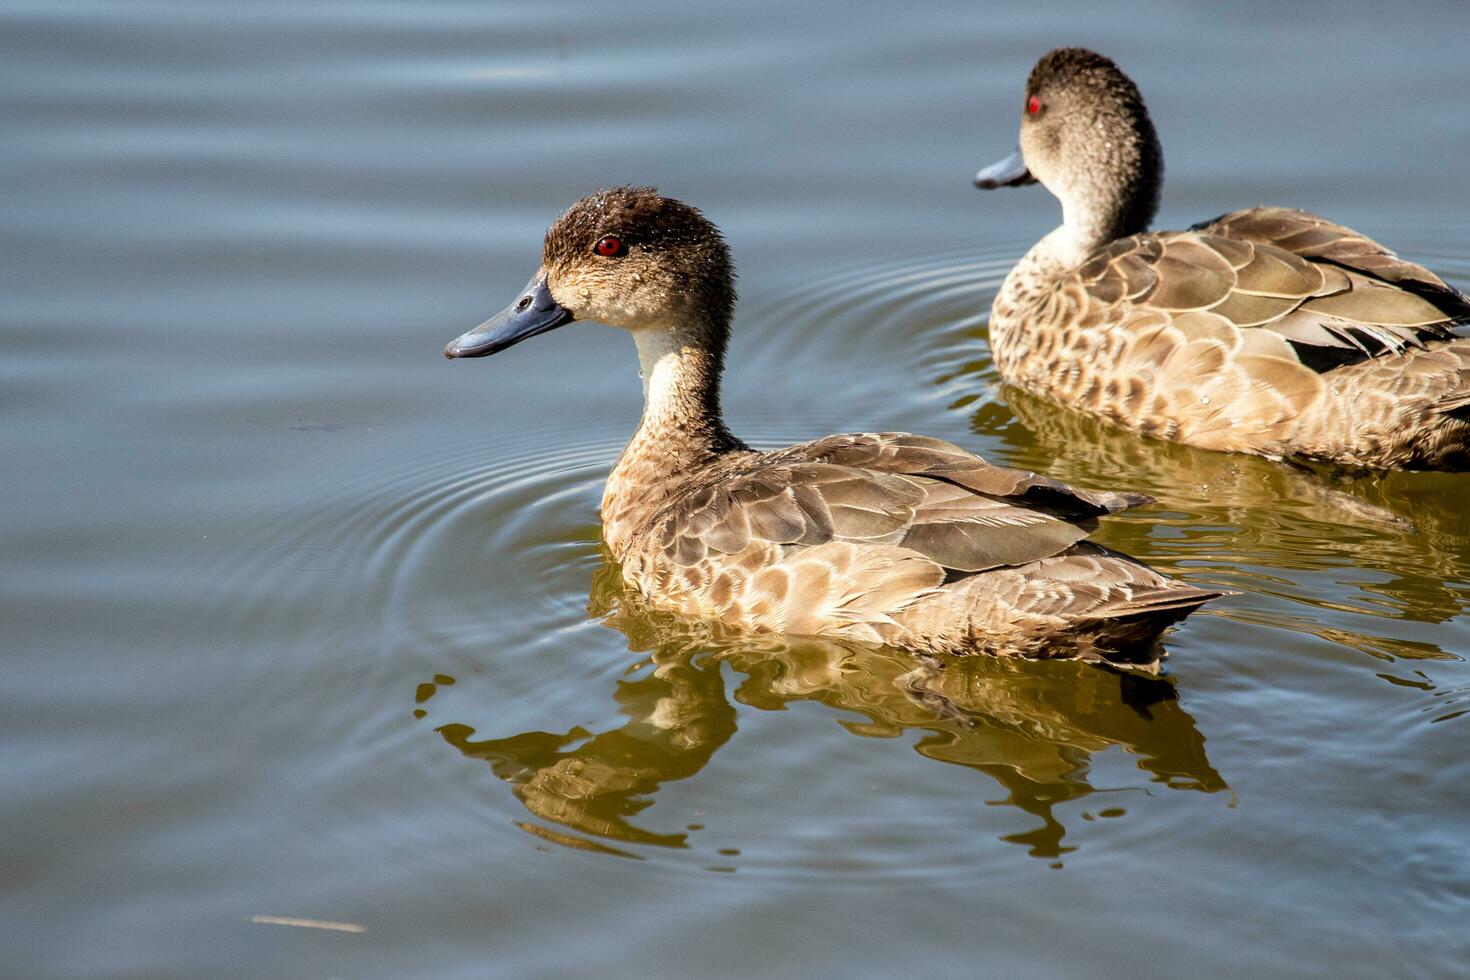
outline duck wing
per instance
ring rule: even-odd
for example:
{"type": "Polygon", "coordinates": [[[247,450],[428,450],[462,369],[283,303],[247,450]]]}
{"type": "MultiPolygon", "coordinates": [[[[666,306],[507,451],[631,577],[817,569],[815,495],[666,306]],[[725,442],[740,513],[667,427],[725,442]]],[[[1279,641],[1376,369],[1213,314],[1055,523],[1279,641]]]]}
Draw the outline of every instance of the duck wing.
{"type": "Polygon", "coordinates": [[[1228,213],[1210,221],[1197,224],[1191,229],[1240,241],[1272,245],[1310,261],[1336,265],[1400,287],[1424,297],[1436,305],[1445,304],[1441,310],[1449,317],[1463,316],[1470,311],[1470,297],[1446,283],[1429,269],[1401,258],[1382,244],[1353,230],[1306,211],[1271,207],[1258,207],[1228,213]]]}
{"type": "Polygon", "coordinates": [[[901,433],[865,433],[833,436],[748,459],[693,488],[654,519],[653,536],[673,563],[690,567],[715,556],[740,554],[754,546],[778,546],[783,556],[832,543],[881,546],[927,560],[942,569],[966,573],[1032,562],[1058,554],[1092,533],[1099,515],[1150,502],[1146,495],[1084,492],[1030,472],[995,466],[949,442],[901,433]]]}
{"type": "Polygon", "coordinates": [[[1078,267],[1080,282],[1091,298],[1107,308],[1126,301],[1136,314],[1156,313],[1175,321],[1185,314],[1207,314],[1182,321],[1186,333],[1220,334],[1223,327],[1243,332],[1231,345],[1245,353],[1293,360],[1317,373],[1451,339],[1457,323],[1470,321],[1470,299],[1423,267],[1403,260],[1373,240],[1307,212],[1273,208],[1257,208],[1228,214],[1187,231],[1135,236],[1112,243],[1078,267]]]}

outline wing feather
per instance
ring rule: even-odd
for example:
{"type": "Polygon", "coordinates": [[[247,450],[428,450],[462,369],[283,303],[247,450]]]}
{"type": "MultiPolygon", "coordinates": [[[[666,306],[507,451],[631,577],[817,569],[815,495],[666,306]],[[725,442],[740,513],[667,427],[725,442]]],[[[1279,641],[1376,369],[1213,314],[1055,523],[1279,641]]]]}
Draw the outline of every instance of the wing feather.
{"type": "MultiPolygon", "coordinates": [[[[1148,324],[1153,340],[1142,343],[1141,322],[1134,329],[1135,358],[1163,341],[1188,342],[1199,339],[1195,328],[1169,329],[1190,312],[1208,311],[1237,336],[1225,344],[1229,349],[1289,358],[1317,373],[1424,346],[1428,342],[1451,339],[1456,325],[1470,321],[1470,299],[1423,267],[1401,259],[1372,239],[1304,211],[1259,207],[1229,214],[1185,232],[1135,236],[1111,243],[1078,267],[1076,278],[1093,303],[1106,308],[1128,301],[1135,316],[1154,311],[1168,318],[1163,325],[1148,324]],[[1273,332],[1286,341],[1286,347],[1247,336],[1273,332]]],[[[1154,353],[1152,363],[1207,369],[1213,356],[1198,349],[1183,354],[1154,353]]]]}
{"type": "MultiPolygon", "coordinates": [[[[730,555],[777,545],[791,558],[803,549],[828,553],[825,546],[839,543],[894,547],[894,555],[922,558],[932,567],[967,572],[1034,561],[1060,553],[1095,530],[1097,516],[1150,501],[1140,494],[1086,492],[1023,470],[995,466],[956,445],[936,439],[899,433],[840,435],[759,456],[675,502],[655,519],[665,555],[676,564],[689,567],[716,553],[730,555]]],[[[780,582],[780,590],[800,588],[805,602],[830,580],[802,557],[801,571],[780,582]]]]}

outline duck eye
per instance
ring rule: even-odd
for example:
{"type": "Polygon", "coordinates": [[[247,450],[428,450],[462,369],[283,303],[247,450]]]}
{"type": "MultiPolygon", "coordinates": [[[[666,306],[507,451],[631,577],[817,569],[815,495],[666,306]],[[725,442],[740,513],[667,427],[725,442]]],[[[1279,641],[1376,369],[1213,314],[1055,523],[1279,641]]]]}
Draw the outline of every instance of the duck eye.
{"type": "Polygon", "coordinates": [[[595,247],[595,251],[601,256],[610,257],[617,256],[623,253],[624,249],[623,244],[617,236],[605,236],[598,241],[595,247]]]}
{"type": "Polygon", "coordinates": [[[1026,110],[1029,115],[1034,116],[1038,114],[1041,108],[1040,100],[1036,95],[1031,95],[1026,104],[1026,110]]]}
{"type": "Polygon", "coordinates": [[[525,295],[519,300],[516,305],[517,310],[524,310],[532,303],[532,297],[529,295],[525,295]]]}

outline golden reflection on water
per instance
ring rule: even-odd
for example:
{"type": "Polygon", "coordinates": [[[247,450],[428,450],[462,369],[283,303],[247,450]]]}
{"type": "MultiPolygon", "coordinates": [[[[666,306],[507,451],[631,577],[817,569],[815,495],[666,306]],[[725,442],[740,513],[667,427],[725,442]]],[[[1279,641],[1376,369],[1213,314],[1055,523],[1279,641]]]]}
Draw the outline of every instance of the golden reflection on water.
{"type": "Polygon", "coordinates": [[[970,416],[973,431],[1000,439],[1007,449],[1005,462],[1039,470],[1081,486],[1124,487],[1154,495],[1156,505],[1105,523],[1103,541],[1199,584],[1212,583],[1259,595],[1284,598],[1300,607],[1295,613],[1263,609],[1248,599],[1216,603],[1211,610],[1236,619],[1308,633],[1358,650],[1378,659],[1460,660],[1460,655],[1428,642],[1379,634],[1384,619],[1439,625],[1470,609],[1470,475],[1439,473],[1344,473],[1145,439],[1006,387],[1003,404],[986,405],[970,416]],[[1315,588],[1302,572],[1330,577],[1331,588],[1315,588]]]}
{"type": "MultiPolygon", "coordinates": [[[[687,847],[688,833],[658,833],[641,827],[637,818],[654,803],[661,785],[694,776],[737,733],[737,703],[760,710],[779,711],[792,701],[814,701],[867,720],[840,719],[843,728],[857,737],[894,738],[909,732],[923,733],[913,747],[924,759],[978,770],[998,782],[1008,795],[1001,801],[1041,821],[1001,839],[1027,847],[1031,855],[1052,860],[1072,850],[1057,806],[1096,792],[1089,779],[1091,757],[1117,745],[1132,755],[1150,780],[1174,789],[1214,793],[1228,786],[1206,757],[1204,737],[1181,706],[1171,679],[1120,673],[1075,663],[1016,662],[992,658],[918,659],[906,652],[837,643],[823,639],[752,636],[651,611],[622,590],[616,567],[608,562],[595,575],[590,611],[626,635],[630,651],[644,655],[609,692],[627,721],[606,731],[530,731],[506,737],[476,739],[473,727],[443,722],[435,730],[464,756],[485,761],[532,815],[579,833],[623,844],[687,847]],[[723,664],[742,676],[734,692],[727,690],[723,664]]],[[[633,856],[630,852],[534,824],[522,828],[563,845],[633,856]]],[[[1121,810],[1105,807],[1100,816],[1121,815],[1121,810]]]]}
{"type": "MultiPolygon", "coordinates": [[[[776,712],[793,702],[812,701],[865,720],[837,719],[857,738],[893,738],[917,732],[914,750],[925,759],[979,771],[1001,785],[1001,802],[1035,818],[1000,838],[1051,862],[1072,850],[1064,820],[1095,817],[1068,804],[1100,790],[1089,779],[1094,757],[1116,746],[1126,751],[1153,783],[1210,794],[1229,789],[1206,755],[1204,737],[1179,703],[1173,678],[1120,673],[1081,664],[1024,662],[990,658],[930,658],[820,639],[753,636],[652,611],[623,591],[616,566],[606,561],[594,577],[589,611],[626,635],[629,651],[641,655],[609,693],[625,722],[602,732],[577,726],[482,739],[469,725],[434,718],[437,733],[466,757],[485,761],[534,818],[517,824],[541,839],[580,849],[640,858],[628,845],[687,848],[699,823],[677,832],[649,829],[645,816],[664,784],[694,777],[737,732],[737,706],[776,712]],[[729,691],[725,664],[741,679],[729,691]]],[[[1157,497],[1155,507],[1106,521],[1102,540],[1193,582],[1237,588],[1242,594],[1215,605],[1214,615],[1309,634],[1389,662],[1463,659],[1431,642],[1394,635],[1390,622],[1442,624],[1470,609],[1470,525],[1462,499],[1470,480],[1459,474],[1346,474],[1147,440],[1005,388],[1005,404],[987,404],[970,416],[973,430],[1000,443],[1005,463],[1041,470],[1076,485],[1136,489],[1157,497]]],[[[1431,722],[1463,715],[1462,692],[1440,690],[1421,670],[1376,674],[1389,684],[1420,689],[1438,700],[1431,722]]],[[[429,698],[454,679],[440,674],[416,692],[417,715],[433,714],[429,698]]],[[[1103,807],[1096,816],[1121,816],[1121,808],[1103,807]]]]}
{"type": "MultiPolygon", "coordinates": [[[[979,771],[1001,785],[1005,804],[1034,818],[1000,838],[1050,862],[1073,850],[1064,819],[1094,819],[1094,814],[1065,805],[1099,791],[1089,779],[1094,757],[1116,746],[1126,751],[1153,783],[1212,794],[1229,788],[1207,757],[1204,737],[1179,702],[1174,680],[1069,663],[1033,663],[991,658],[930,658],[820,639],[753,636],[652,611],[623,591],[616,567],[607,561],[594,577],[589,611],[626,635],[629,651],[641,655],[609,693],[625,722],[602,732],[580,726],[481,739],[471,726],[435,719],[437,733],[466,757],[485,761],[534,818],[517,824],[539,838],[573,848],[640,858],[628,844],[686,849],[699,823],[677,832],[651,830],[645,816],[663,785],[697,775],[737,731],[738,706],[779,712],[792,702],[812,701],[865,720],[836,719],[857,738],[893,738],[917,732],[914,750],[925,759],[979,771]],[[728,691],[725,664],[741,679],[728,691]]],[[[1194,582],[1235,588],[1242,594],[1214,605],[1214,615],[1315,636],[1389,662],[1463,659],[1431,642],[1395,635],[1391,622],[1442,624],[1470,609],[1470,524],[1462,498],[1470,479],[1461,474],[1348,474],[1146,440],[1005,387],[1003,404],[989,402],[971,415],[971,428],[1003,447],[987,454],[1083,486],[1136,489],[1157,497],[1157,505],[1104,522],[1103,541],[1194,582]]],[[[1404,676],[1381,671],[1379,679],[1436,697],[1433,722],[1463,715],[1462,692],[1442,690],[1419,670],[1404,676]]],[[[431,693],[454,679],[441,674],[417,691],[418,715],[432,714],[431,693]]],[[[988,362],[974,362],[961,374],[989,375],[988,362]]],[[[1102,807],[1096,816],[1122,815],[1118,807],[1102,807]]]]}

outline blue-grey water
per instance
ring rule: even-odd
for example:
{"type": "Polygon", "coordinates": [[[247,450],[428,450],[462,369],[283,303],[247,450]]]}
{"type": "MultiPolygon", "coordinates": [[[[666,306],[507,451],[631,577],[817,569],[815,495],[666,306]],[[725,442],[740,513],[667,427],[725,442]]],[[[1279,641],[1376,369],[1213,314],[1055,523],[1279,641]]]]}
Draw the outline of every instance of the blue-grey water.
{"type": "Polygon", "coordinates": [[[984,319],[1004,271],[1059,215],[1042,189],[977,193],[971,173],[1013,148],[1024,74],[1048,47],[1081,42],[1118,58],[1148,96],[1170,167],[1159,225],[1173,228],[1257,202],[1306,207],[1358,228],[1470,288],[1470,8],[1463,4],[793,4],[212,2],[0,0],[0,578],[0,827],[0,974],[19,977],[268,977],[1462,975],[1470,956],[1470,475],[1320,476],[1275,463],[1140,441],[1006,391],[988,363],[984,319]],[[445,363],[441,345],[507,302],[536,264],[544,227],[577,196],[622,182],[649,183],[700,206],[727,231],[742,277],[726,402],[732,428],[762,446],[862,428],[919,430],[1084,485],[1145,490],[1160,504],[1107,521],[1100,538],[1191,582],[1236,590],[1172,635],[1163,678],[1121,676],[1077,665],[967,661],[920,673],[904,654],[735,636],[650,615],[621,598],[597,547],[600,482],[639,415],[636,358],[621,332],[582,323],[486,361],[445,363]],[[354,931],[282,925],[267,917],[342,923],[354,931]]]}

